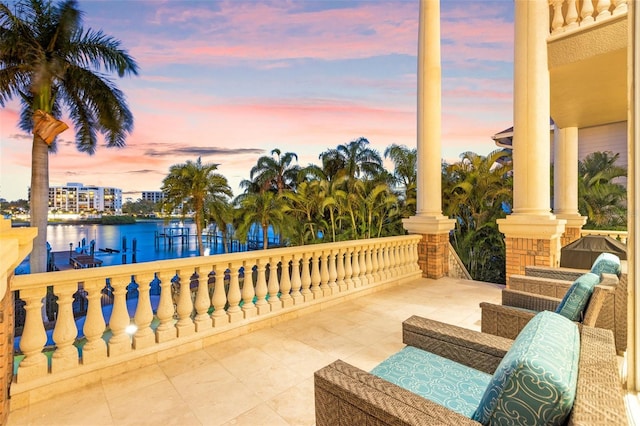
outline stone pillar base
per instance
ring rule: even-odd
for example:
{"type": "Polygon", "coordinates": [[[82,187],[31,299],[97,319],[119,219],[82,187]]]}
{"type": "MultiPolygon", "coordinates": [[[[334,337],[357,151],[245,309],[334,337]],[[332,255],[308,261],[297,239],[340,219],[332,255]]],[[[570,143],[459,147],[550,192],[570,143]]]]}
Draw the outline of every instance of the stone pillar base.
{"type": "Polygon", "coordinates": [[[541,266],[558,267],[560,255],[560,239],[564,232],[566,221],[562,219],[558,219],[551,214],[547,216],[535,215],[524,215],[512,214],[506,218],[497,220],[500,232],[505,235],[506,261],[506,271],[507,287],[510,275],[525,274],[525,266],[541,266]]]}
{"type": "Polygon", "coordinates": [[[429,217],[413,216],[403,221],[404,226],[410,234],[421,234],[422,238],[418,245],[418,264],[422,272],[422,276],[426,278],[438,279],[448,275],[449,269],[448,255],[449,239],[449,232],[455,227],[455,220],[447,218],[443,216],[437,217],[429,217]]]}
{"type": "Polygon", "coordinates": [[[561,248],[577,240],[581,237],[581,231],[583,227],[587,220],[587,216],[581,216],[577,214],[556,214],[556,218],[566,220],[565,231],[561,237],[561,248]]]}

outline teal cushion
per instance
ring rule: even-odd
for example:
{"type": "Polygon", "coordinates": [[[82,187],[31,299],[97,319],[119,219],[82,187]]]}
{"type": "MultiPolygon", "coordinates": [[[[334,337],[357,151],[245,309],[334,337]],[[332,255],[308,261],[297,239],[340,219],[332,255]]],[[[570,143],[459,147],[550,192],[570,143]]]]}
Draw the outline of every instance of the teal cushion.
{"type": "Polygon", "coordinates": [[[523,329],[497,368],[472,419],[485,424],[516,425],[558,425],[563,423],[572,408],[575,397],[579,354],[579,332],[576,324],[557,314],[547,311],[543,311],[535,316],[523,329]]]}
{"type": "Polygon", "coordinates": [[[613,254],[609,253],[601,253],[596,259],[593,264],[590,272],[600,275],[604,273],[610,274],[614,274],[619,276],[621,272],[621,263],[619,257],[613,254]]]}
{"type": "Polygon", "coordinates": [[[470,418],[478,406],[480,400],[491,379],[491,375],[471,368],[415,347],[408,346],[390,357],[374,368],[371,373],[412,392],[470,418]]]}
{"type": "Polygon", "coordinates": [[[583,317],[585,309],[596,285],[600,283],[600,276],[590,272],[579,277],[571,286],[560,303],[555,312],[573,321],[581,321],[583,317]]]}

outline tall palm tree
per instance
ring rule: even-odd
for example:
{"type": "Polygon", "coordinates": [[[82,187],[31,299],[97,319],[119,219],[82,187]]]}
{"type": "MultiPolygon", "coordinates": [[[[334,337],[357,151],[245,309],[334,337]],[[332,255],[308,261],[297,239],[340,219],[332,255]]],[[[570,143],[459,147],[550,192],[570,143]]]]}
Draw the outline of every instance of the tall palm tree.
{"type": "Polygon", "coordinates": [[[59,120],[64,106],[75,129],[77,150],[93,155],[97,144],[97,133],[102,133],[108,147],[123,147],[128,133],[133,129],[133,117],[125,101],[125,96],[105,74],[117,73],[119,77],[137,73],[138,67],[135,61],[121,46],[121,42],[101,32],[82,28],[82,15],[75,0],[67,0],[57,3],[41,0],[20,0],[11,7],[0,2],[0,107],[15,96],[22,102],[20,126],[26,133],[35,130],[32,144],[31,209],[31,225],[39,229],[30,258],[31,273],[46,271],[46,251],[49,178],[48,173],[48,156],[50,151],[55,151],[55,135],[67,126],[59,120]],[[49,134],[46,128],[49,123],[58,129],[49,134]]]}
{"type": "Polygon", "coordinates": [[[384,169],[382,165],[382,159],[376,150],[368,147],[369,142],[364,136],[345,144],[338,145],[335,149],[330,149],[320,154],[319,158],[323,161],[323,166],[330,169],[325,171],[328,176],[335,177],[342,175],[346,175],[351,180],[364,177],[373,177],[381,173],[384,169]]]}
{"type": "Polygon", "coordinates": [[[237,217],[240,218],[236,231],[238,238],[243,241],[247,240],[248,235],[255,224],[259,224],[262,231],[263,249],[268,249],[268,229],[271,226],[275,232],[287,231],[291,225],[285,213],[286,209],[286,205],[283,198],[271,191],[266,191],[261,193],[248,193],[242,194],[236,198],[235,202],[238,207],[236,211],[237,217]]]}
{"type": "Polygon", "coordinates": [[[620,155],[605,150],[605,152],[595,152],[590,154],[578,163],[578,179],[579,209],[581,213],[587,215],[588,219],[587,226],[599,228],[624,227],[626,223],[627,210],[626,205],[626,187],[619,183],[619,179],[626,176],[626,169],[615,164],[620,155]]]}
{"type": "Polygon", "coordinates": [[[301,182],[297,187],[295,191],[286,191],[281,195],[287,203],[286,212],[294,217],[298,226],[300,235],[298,235],[300,243],[313,242],[318,239],[318,231],[323,231],[325,227],[323,218],[320,214],[322,208],[323,198],[323,194],[320,187],[320,181],[315,180],[301,182]]]}
{"type": "Polygon", "coordinates": [[[280,150],[276,148],[271,151],[272,156],[263,156],[258,159],[257,164],[250,170],[250,180],[254,183],[256,188],[260,188],[261,191],[270,190],[275,190],[280,196],[285,189],[293,189],[296,185],[300,167],[296,165],[292,165],[293,160],[297,161],[297,154],[289,152],[282,154],[280,150]]]}
{"type": "Polygon", "coordinates": [[[404,188],[403,204],[402,207],[403,211],[402,213],[405,218],[415,214],[417,191],[416,193],[417,169],[417,148],[410,149],[403,145],[392,144],[384,150],[384,158],[390,158],[394,164],[394,171],[393,175],[395,184],[401,184],[404,188]]]}
{"type": "Polygon", "coordinates": [[[203,250],[201,238],[205,218],[208,217],[207,208],[214,204],[226,203],[226,197],[232,197],[232,192],[225,177],[215,172],[218,165],[211,163],[203,164],[200,157],[194,162],[189,160],[183,164],[177,164],[170,167],[169,174],[163,181],[161,190],[165,193],[165,210],[170,212],[177,208],[181,209],[183,215],[189,212],[193,212],[196,226],[198,252],[202,256],[203,250]]]}

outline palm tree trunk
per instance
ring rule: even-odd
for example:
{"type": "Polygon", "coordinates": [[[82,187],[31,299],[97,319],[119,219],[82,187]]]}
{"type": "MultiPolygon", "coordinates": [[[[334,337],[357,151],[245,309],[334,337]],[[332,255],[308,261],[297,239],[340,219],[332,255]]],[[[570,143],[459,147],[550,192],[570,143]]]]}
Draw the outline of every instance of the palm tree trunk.
{"type": "Polygon", "coordinates": [[[47,272],[47,246],[46,248],[47,236],[48,202],[49,183],[48,166],[48,146],[45,141],[34,134],[32,149],[32,167],[30,197],[30,204],[31,226],[37,228],[38,233],[33,243],[33,249],[30,256],[30,272],[34,273],[47,272]]]}
{"type": "Polygon", "coordinates": [[[268,230],[269,224],[267,223],[263,224],[262,223],[263,239],[263,249],[267,249],[268,247],[268,230]]]}

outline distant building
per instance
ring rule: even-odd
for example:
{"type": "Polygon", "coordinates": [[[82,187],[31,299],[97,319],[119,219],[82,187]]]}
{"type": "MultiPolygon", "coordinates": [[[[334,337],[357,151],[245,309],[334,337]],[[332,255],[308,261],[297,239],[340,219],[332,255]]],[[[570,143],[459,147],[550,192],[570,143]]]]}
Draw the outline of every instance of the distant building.
{"type": "Polygon", "coordinates": [[[141,197],[142,201],[149,201],[155,203],[157,203],[163,201],[165,197],[165,194],[161,191],[143,191],[141,197]]]}
{"type": "Polygon", "coordinates": [[[49,195],[48,208],[50,212],[57,211],[71,213],[99,213],[122,214],[122,190],[118,188],[93,186],[85,186],[81,183],[70,182],[63,186],[53,186],[49,188],[49,195]]]}

